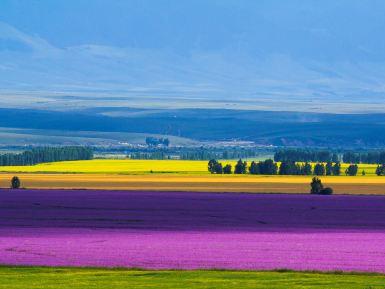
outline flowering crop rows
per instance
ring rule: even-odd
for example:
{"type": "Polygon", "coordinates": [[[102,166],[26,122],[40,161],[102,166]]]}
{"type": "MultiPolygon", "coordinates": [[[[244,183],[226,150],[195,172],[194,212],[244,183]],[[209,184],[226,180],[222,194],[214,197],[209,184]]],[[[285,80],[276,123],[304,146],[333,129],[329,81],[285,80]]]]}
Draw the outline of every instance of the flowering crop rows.
{"type": "Polygon", "coordinates": [[[138,267],[158,269],[179,269],[214,268],[261,270],[283,268],[299,270],[333,270],[385,272],[385,196],[337,196],[222,194],[103,191],[67,191],[53,190],[49,191],[29,190],[11,191],[3,189],[0,193],[0,263],[18,265],[138,267]]]}

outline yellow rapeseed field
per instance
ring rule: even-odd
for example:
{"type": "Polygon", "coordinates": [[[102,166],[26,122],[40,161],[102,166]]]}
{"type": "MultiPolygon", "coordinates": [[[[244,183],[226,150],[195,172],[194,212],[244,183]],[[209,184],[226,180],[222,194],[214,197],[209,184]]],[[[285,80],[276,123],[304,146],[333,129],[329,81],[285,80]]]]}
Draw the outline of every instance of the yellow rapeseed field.
{"type": "Polygon", "coordinates": [[[96,160],[78,161],[70,161],[50,163],[45,163],[32,166],[18,166],[0,167],[0,172],[13,172],[42,173],[91,173],[114,174],[138,174],[161,173],[207,173],[207,161],[192,161],[170,160],[122,160],[100,159],[94,159],[96,160]]]}
{"type": "MultiPolygon", "coordinates": [[[[71,173],[114,174],[149,174],[153,173],[172,174],[209,174],[207,170],[207,161],[170,160],[128,160],[94,159],[96,160],[82,161],[73,161],[49,163],[40,164],[32,166],[18,166],[0,167],[0,172],[7,172],[44,173],[71,173]]],[[[364,169],[367,177],[375,174],[376,165],[360,164],[359,167],[359,176],[364,169]]],[[[236,161],[234,160],[222,161],[223,164],[230,163],[234,168],[236,161]]],[[[342,164],[342,172],[346,169],[347,164],[342,164]]]]}

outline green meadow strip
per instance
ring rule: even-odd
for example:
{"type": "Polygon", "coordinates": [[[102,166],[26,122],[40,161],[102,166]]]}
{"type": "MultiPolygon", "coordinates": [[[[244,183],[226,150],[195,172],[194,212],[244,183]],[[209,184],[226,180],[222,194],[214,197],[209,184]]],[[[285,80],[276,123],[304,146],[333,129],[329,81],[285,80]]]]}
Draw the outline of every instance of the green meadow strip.
{"type": "Polygon", "coordinates": [[[287,270],[269,271],[262,272],[244,271],[203,270],[197,271],[158,271],[134,269],[126,269],[116,268],[112,269],[90,268],[66,268],[44,267],[4,267],[0,268],[0,288],[9,289],[52,289],[105,288],[117,289],[130,288],[149,288],[164,289],[187,288],[191,289],[200,288],[226,289],[241,288],[261,288],[285,289],[290,288],[335,289],[385,289],[385,276],[378,274],[347,273],[337,272],[322,273],[318,272],[296,272],[287,270]]]}

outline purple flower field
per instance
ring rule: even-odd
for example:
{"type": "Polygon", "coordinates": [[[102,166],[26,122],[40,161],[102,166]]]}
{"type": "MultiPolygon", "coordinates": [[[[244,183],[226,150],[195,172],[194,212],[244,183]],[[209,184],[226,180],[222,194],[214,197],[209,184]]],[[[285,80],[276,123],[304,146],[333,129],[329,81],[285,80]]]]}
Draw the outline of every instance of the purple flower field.
{"type": "Polygon", "coordinates": [[[181,193],[101,191],[81,190],[77,191],[0,190],[0,264],[20,265],[138,267],[156,269],[185,269],[210,268],[262,270],[284,268],[299,270],[333,270],[385,272],[385,196],[339,196],[235,194],[181,193]]]}

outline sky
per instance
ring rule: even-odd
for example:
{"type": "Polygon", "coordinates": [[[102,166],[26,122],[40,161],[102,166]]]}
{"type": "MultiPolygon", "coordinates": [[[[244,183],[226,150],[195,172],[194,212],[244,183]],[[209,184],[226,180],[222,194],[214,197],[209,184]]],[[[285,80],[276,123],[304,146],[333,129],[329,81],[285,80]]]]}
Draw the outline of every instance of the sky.
{"type": "Polygon", "coordinates": [[[378,0],[326,0],[322,1],[306,0],[116,0],[1,0],[0,5],[0,106],[46,109],[75,109],[99,106],[150,107],[164,108],[205,107],[217,108],[349,112],[385,111],[385,2],[378,0]]]}

